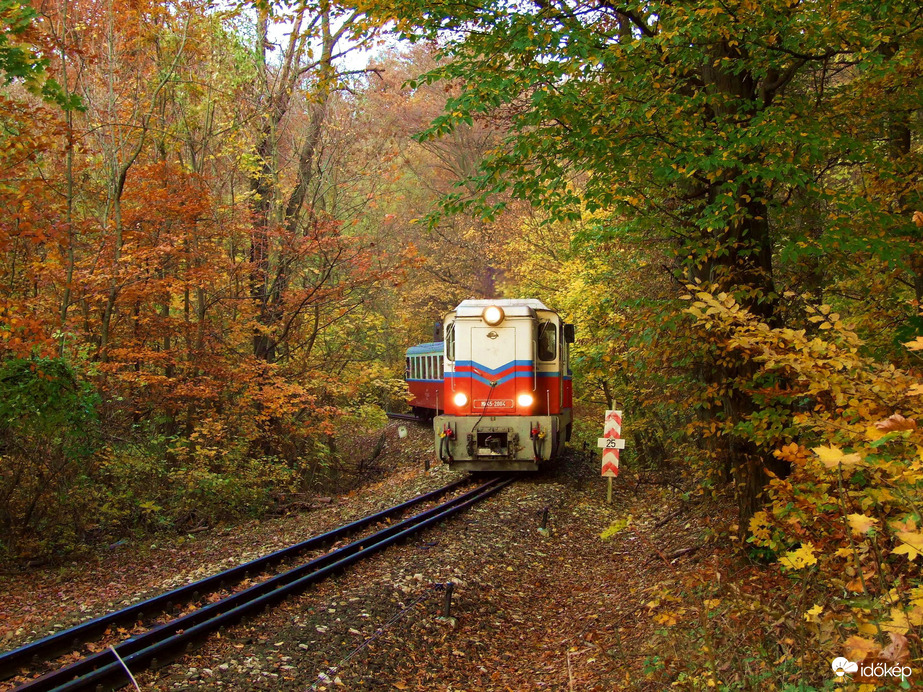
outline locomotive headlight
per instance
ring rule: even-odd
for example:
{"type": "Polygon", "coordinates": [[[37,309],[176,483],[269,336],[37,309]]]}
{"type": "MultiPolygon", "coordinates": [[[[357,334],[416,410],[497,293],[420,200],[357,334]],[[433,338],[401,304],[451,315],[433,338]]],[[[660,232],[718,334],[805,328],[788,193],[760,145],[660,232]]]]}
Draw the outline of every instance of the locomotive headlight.
{"type": "Polygon", "coordinates": [[[466,405],[468,401],[468,398],[466,394],[462,392],[458,392],[453,396],[453,401],[457,407],[462,407],[466,405]]]}
{"type": "Polygon", "coordinates": [[[488,325],[493,326],[499,325],[504,320],[504,311],[498,306],[487,306],[482,313],[482,318],[488,325]]]}
{"type": "Polygon", "coordinates": [[[518,394],[517,401],[520,407],[529,407],[534,403],[534,397],[528,393],[518,394]]]}

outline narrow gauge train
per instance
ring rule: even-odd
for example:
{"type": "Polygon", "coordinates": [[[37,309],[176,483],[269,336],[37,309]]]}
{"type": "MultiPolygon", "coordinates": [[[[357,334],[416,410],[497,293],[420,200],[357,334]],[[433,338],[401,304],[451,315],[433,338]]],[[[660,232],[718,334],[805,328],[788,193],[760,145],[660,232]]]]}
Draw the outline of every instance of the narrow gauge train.
{"type": "Polygon", "coordinates": [[[574,326],[562,322],[559,315],[535,299],[506,300],[465,300],[444,318],[444,341],[414,346],[407,350],[406,373],[413,411],[419,416],[433,417],[439,459],[455,468],[472,471],[535,471],[542,461],[554,458],[570,438],[572,417],[572,385],[569,364],[569,347],[574,341],[574,326]]]}

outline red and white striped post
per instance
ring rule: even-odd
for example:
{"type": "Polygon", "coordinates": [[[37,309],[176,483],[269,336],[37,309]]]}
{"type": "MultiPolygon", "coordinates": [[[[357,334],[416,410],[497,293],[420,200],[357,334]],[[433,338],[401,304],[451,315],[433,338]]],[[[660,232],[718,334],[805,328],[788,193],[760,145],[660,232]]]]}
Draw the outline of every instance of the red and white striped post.
{"type": "Polygon", "coordinates": [[[603,438],[598,438],[598,446],[602,448],[602,462],[601,475],[608,478],[608,488],[607,499],[610,504],[612,500],[612,479],[618,475],[619,469],[619,450],[624,449],[624,441],[621,437],[622,411],[606,410],[603,438]]]}

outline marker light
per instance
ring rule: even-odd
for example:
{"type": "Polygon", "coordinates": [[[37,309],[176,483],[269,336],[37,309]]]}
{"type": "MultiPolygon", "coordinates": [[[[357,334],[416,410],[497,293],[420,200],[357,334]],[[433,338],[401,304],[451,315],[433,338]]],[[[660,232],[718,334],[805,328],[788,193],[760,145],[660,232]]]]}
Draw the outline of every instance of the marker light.
{"type": "Polygon", "coordinates": [[[499,306],[487,306],[482,313],[482,318],[488,325],[493,326],[499,325],[504,320],[504,312],[499,306]]]}
{"type": "Polygon", "coordinates": [[[466,405],[468,401],[468,398],[466,394],[462,392],[458,392],[453,396],[453,401],[457,407],[462,407],[466,405]]]}
{"type": "Polygon", "coordinates": [[[527,393],[518,394],[517,401],[520,407],[529,407],[533,404],[534,400],[532,395],[527,393]]]}

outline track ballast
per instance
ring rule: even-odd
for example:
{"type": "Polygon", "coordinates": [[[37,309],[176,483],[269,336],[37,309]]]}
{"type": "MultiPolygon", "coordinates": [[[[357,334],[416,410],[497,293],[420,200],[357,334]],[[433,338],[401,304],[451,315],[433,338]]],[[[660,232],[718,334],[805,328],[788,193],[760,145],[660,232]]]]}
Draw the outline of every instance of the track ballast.
{"type": "MultiPolygon", "coordinates": [[[[434,507],[378,531],[173,620],[155,626],[118,644],[24,683],[14,692],[36,692],[112,688],[130,683],[126,669],[136,673],[178,654],[195,640],[270,606],[337,571],[342,569],[487,498],[512,482],[513,478],[493,478],[475,488],[434,507]]],[[[468,481],[462,480],[258,559],[47,637],[0,655],[0,671],[10,674],[63,651],[79,647],[116,625],[136,622],[145,613],[161,612],[174,603],[191,600],[245,578],[285,559],[332,542],[343,536],[390,517],[406,509],[456,489],[468,481]]]]}

